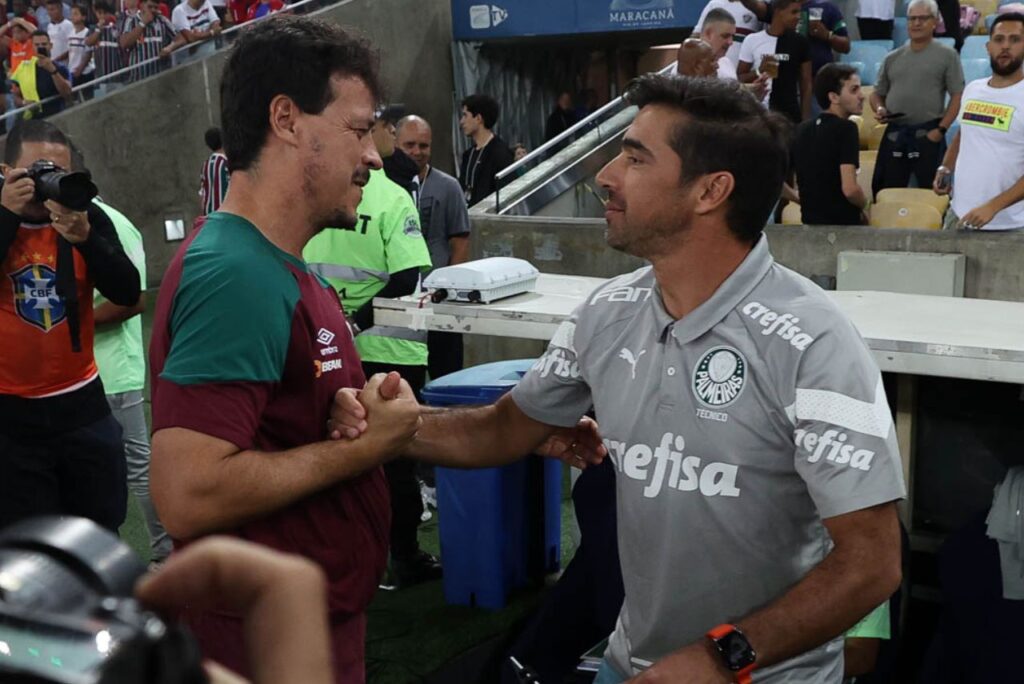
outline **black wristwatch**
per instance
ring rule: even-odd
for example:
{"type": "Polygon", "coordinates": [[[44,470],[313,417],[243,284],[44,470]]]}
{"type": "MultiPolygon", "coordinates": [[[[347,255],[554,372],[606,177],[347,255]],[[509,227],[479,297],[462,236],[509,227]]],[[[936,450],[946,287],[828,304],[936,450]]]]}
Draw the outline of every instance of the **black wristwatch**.
{"type": "Polygon", "coordinates": [[[940,124],[936,127],[944,136],[948,131],[948,128],[940,124]]]}
{"type": "Polygon", "coordinates": [[[705,636],[710,640],[717,650],[725,667],[735,674],[735,681],[739,684],[749,684],[751,680],[751,674],[756,664],[756,653],[743,633],[739,628],[731,624],[722,624],[709,631],[705,636]]]}

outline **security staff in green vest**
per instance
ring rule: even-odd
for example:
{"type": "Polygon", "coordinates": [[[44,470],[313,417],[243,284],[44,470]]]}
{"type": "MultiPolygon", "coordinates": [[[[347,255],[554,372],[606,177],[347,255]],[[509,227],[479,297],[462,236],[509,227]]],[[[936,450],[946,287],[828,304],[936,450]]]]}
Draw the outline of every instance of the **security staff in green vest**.
{"type": "MultiPolygon", "coordinates": [[[[431,269],[428,247],[421,231],[417,209],[408,191],[389,179],[382,170],[372,171],[357,211],[359,221],[352,229],[326,229],[312,239],[304,250],[304,257],[312,271],[327,279],[338,293],[355,335],[355,343],[367,377],[380,372],[397,371],[418,393],[426,381],[427,356],[426,332],[374,324],[372,302],[374,297],[399,297],[415,293],[421,272],[431,269]]],[[[391,578],[399,587],[441,577],[440,561],[418,548],[417,531],[423,511],[415,461],[398,459],[384,465],[391,492],[391,578]]],[[[394,149],[393,126],[380,118],[372,131],[381,157],[391,156],[394,149]]]]}

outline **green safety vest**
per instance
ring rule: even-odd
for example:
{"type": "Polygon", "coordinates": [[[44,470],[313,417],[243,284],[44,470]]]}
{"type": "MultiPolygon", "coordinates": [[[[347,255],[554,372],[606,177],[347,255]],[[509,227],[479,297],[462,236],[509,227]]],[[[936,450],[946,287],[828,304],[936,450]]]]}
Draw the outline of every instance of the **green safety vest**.
{"type": "MultiPolygon", "coordinates": [[[[426,272],[431,266],[429,252],[420,227],[418,212],[409,192],[386,177],[382,170],[372,171],[357,211],[358,219],[356,227],[345,229],[328,228],[322,231],[306,245],[303,255],[311,271],[326,279],[338,292],[346,313],[352,314],[376,295],[387,284],[390,274],[416,267],[426,272]]],[[[426,333],[407,328],[376,325],[358,334],[355,345],[362,360],[371,362],[421,366],[427,363],[426,333]]]]}

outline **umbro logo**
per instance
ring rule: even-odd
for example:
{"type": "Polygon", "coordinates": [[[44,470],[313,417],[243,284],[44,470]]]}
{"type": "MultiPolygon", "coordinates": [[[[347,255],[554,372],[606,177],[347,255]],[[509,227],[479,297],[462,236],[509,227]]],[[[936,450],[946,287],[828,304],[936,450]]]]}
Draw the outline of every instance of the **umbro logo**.
{"type": "Polygon", "coordinates": [[[320,328],[317,334],[317,342],[323,345],[328,345],[332,342],[335,337],[335,334],[325,328],[320,328]]]}
{"type": "Polygon", "coordinates": [[[618,358],[622,359],[629,363],[631,368],[631,379],[636,379],[636,375],[637,365],[642,355],[646,353],[646,349],[641,349],[638,354],[634,355],[632,351],[627,348],[622,348],[619,353],[618,358]]]}

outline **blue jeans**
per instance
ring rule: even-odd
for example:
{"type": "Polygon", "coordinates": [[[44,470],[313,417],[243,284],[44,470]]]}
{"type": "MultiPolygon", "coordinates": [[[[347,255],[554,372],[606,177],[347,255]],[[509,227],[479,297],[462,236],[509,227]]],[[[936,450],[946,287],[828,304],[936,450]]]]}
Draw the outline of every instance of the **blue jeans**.
{"type": "Polygon", "coordinates": [[[592,684],[622,684],[626,681],[609,663],[607,659],[602,661],[598,672],[592,684]]]}

